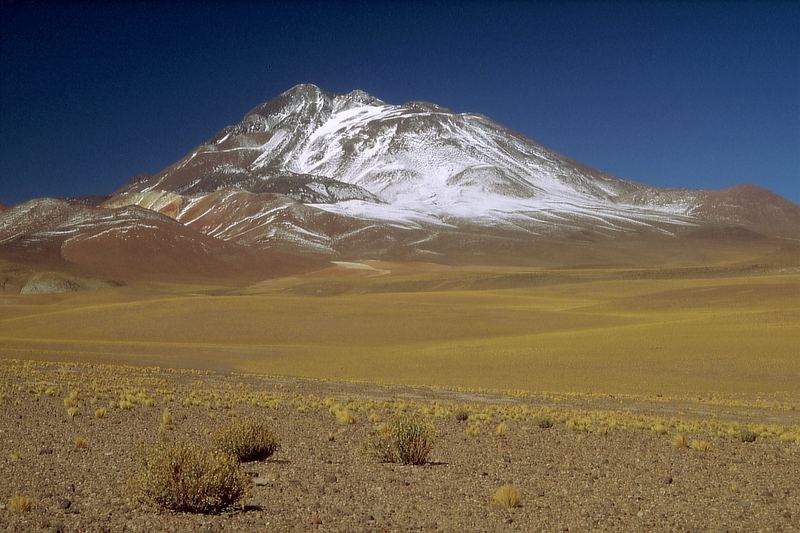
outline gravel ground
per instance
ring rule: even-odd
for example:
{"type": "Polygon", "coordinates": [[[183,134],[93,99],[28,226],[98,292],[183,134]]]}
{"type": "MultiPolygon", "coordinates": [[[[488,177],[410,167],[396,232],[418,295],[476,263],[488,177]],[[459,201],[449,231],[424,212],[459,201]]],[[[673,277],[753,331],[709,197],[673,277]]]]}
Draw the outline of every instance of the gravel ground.
{"type": "MultiPolygon", "coordinates": [[[[416,396],[410,407],[439,406],[453,397],[453,393],[364,385],[190,373],[156,373],[135,369],[14,362],[6,367],[2,387],[5,397],[0,409],[0,531],[463,531],[800,531],[800,445],[775,438],[760,438],[752,443],[717,436],[687,435],[708,440],[712,449],[704,453],[671,445],[672,434],[636,429],[612,429],[606,432],[577,431],[560,422],[545,430],[525,418],[507,420],[508,432],[504,437],[493,434],[499,418],[483,422],[479,436],[467,435],[468,424],[443,411],[430,419],[436,424],[437,440],[428,465],[413,466],[379,463],[363,451],[373,425],[367,414],[384,417],[391,397],[416,396]],[[282,446],[270,460],[243,465],[256,482],[241,505],[220,515],[197,515],[164,511],[139,500],[127,481],[137,467],[140,450],[164,438],[208,442],[209,433],[232,418],[247,416],[269,420],[282,446]],[[357,423],[342,425],[320,401],[342,391],[341,401],[355,411],[357,423]],[[495,488],[512,483],[522,495],[522,507],[504,510],[491,503],[495,488]],[[126,409],[108,407],[109,399],[120,396],[120,386],[154,400],[126,409]],[[30,512],[13,512],[8,501],[17,494],[33,500],[30,512]],[[64,400],[74,388],[80,388],[77,416],[68,417],[64,400]],[[159,434],[163,405],[168,405],[174,419],[170,430],[159,434]],[[95,407],[108,406],[106,418],[93,417],[95,407]],[[76,448],[74,438],[86,438],[89,447],[76,448]],[[279,405],[256,405],[277,398],[279,405]]],[[[473,414],[488,405],[519,405],[517,397],[459,395],[474,402],[468,405],[473,414]]]]}

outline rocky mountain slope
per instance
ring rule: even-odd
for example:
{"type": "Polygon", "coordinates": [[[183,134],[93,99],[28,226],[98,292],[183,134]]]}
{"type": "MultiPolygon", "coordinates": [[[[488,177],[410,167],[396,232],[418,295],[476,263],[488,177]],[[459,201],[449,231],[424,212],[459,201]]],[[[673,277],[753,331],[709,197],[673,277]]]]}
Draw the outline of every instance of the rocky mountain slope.
{"type": "Polygon", "coordinates": [[[133,205],[115,209],[90,207],[61,200],[44,198],[30,201],[7,210],[0,217],[0,250],[3,258],[23,263],[33,263],[44,268],[67,269],[82,273],[99,274],[121,279],[186,277],[213,278],[225,277],[259,279],[310,268],[321,263],[313,258],[303,258],[277,250],[251,249],[232,242],[227,242],[194,230],[158,212],[133,205]]]}

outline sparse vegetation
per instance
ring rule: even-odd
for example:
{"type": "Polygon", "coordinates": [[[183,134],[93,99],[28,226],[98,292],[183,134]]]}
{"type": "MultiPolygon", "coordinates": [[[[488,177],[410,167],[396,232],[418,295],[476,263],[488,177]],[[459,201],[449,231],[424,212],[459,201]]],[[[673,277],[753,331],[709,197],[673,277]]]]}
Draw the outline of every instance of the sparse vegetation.
{"type": "Polygon", "coordinates": [[[75,449],[86,449],[89,447],[89,443],[87,439],[83,437],[78,436],[80,437],[75,437],[73,440],[73,444],[75,449]]]}
{"type": "MultiPolygon", "coordinates": [[[[325,383],[245,374],[222,376],[161,369],[10,361],[0,372],[0,389],[8,391],[8,409],[0,409],[0,416],[7,416],[4,427],[5,465],[12,478],[8,484],[37,499],[32,517],[5,514],[13,529],[26,530],[20,523],[38,521],[63,503],[46,495],[41,477],[66,460],[77,466],[93,465],[87,472],[119,467],[120,446],[135,442],[192,438],[197,445],[213,450],[204,437],[209,430],[252,417],[272,427],[276,419],[299,453],[265,465],[241,466],[256,482],[253,505],[266,503],[264,511],[231,514],[219,523],[251,524],[266,517],[280,529],[292,530],[285,516],[304,520],[310,475],[323,491],[353,499],[383,482],[372,477],[376,470],[397,481],[398,492],[419,497],[446,484],[464,491],[467,501],[490,499],[498,476],[514,474],[517,491],[536,496],[536,505],[553,505],[563,485],[578,494],[591,475],[616,476],[615,466],[628,474],[640,467],[625,460],[632,449],[654,464],[655,485],[677,482],[676,488],[699,486],[696,501],[706,501],[712,487],[738,495],[721,505],[737,505],[763,486],[769,474],[757,469],[790,464],[798,454],[796,414],[800,399],[788,394],[726,397],[714,396],[672,398],[593,394],[502,392],[470,390],[438,391],[434,388],[389,387],[352,383],[325,383]],[[374,426],[370,443],[381,442],[381,460],[401,462],[395,448],[389,445],[396,416],[415,417],[428,425],[441,424],[436,447],[452,466],[431,466],[415,474],[407,468],[349,462],[349,451],[374,426]],[[81,390],[76,407],[92,413],[111,402],[131,401],[137,412],[109,412],[110,423],[77,418],[73,424],[65,423],[62,401],[66,391],[81,390]],[[29,425],[39,441],[26,442],[28,432],[15,421],[31,412],[62,418],[48,440],[42,423],[29,425]],[[689,447],[688,437],[722,445],[709,454],[663,451],[677,435],[689,447]],[[537,475],[553,467],[578,473],[557,479],[558,488],[541,483],[537,475]],[[360,425],[337,425],[332,411],[347,411],[365,422],[360,425]],[[69,452],[76,433],[88,438],[92,452],[69,452]],[[756,435],[758,446],[734,446],[746,429],[756,435]],[[459,423],[454,415],[458,406],[469,412],[466,422],[459,423]],[[141,407],[147,398],[157,398],[158,411],[141,407]],[[174,429],[153,439],[156,424],[174,429]],[[553,425],[552,433],[536,428],[543,419],[553,425]],[[16,448],[26,454],[20,465],[13,462],[16,448]],[[699,472],[706,471],[712,483],[703,486],[699,472]],[[536,458],[545,456],[552,467],[543,468],[536,458]],[[766,415],[762,420],[748,420],[754,411],[766,415]],[[533,442],[553,449],[528,448],[533,442]],[[493,436],[506,432],[507,443],[493,436]],[[742,460],[727,462],[733,452],[742,460]],[[738,416],[713,416],[724,411],[738,416]],[[29,484],[26,476],[40,477],[29,484]],[[564,451],[565,465],[558,465],[564,451]],[[607,440],[596,437],[609,432],[607,440]],[[272,509],[281,509],[278,519],[272,509]]],[[[81,526],[104,515],[101,507],[110,505],[109,490],[88,478],[83,489],[98,495],[98,506],[68,495],[81,514],[70,518],[81,526]]],[[[191,518],[135,505],[130,515],[179,530],[191,518]]],[[[344,517],[340,525],[356,530],[380,524],[381,520],[361,522],[369,502],[351,503],[358,517],[344,517]]],[[[557,527],[549,518],[525,512],[512,517],[517,528],[533,530],[531,519],[557,527]]],[[[779,515],[774,523],[762,510],[750,509],[764,525],[787,524],[779,515]]],[[[618,503],[627,497],[604,485],[610,500],[618,503]]],[[[786,472],[775,475],[777,491],[786,489],[786,472]]],[[[109,484],[119,483],[118,477],[107,470],[109,484]]],[[[484,530],[494,529],[479,517],[474,517],[484,530]]],[[[614,479],[627,489],[630,477],[614,479]]],[[[125,489],[115,485],[114,498],[125,489]]],[[[397,502],[395,493],[385,496],[391,502],[397,502]]],[[[63,476],[46,478],[62,483],[63,476]]],[[[454,527],[466,527],[456,519],[454,527]]]]}
{"type": "Polygon", "coordinates": [[[335,417],[338,423],[345,425],[354,424],[357,422],[357,419],[353,413],[349,410],[339,405],[336,405],[331,408],[331,412],[335,417]]]}
{"type": "Polygon", "coordinates": [[[468,420],[469,416],[469,410],[465,407],[461,406],[461,407],[456,408],[454,412],[454,416],[457,421],[464,422],[468,420]]]}
{"type": "Polygon", "coordinates": [[[236,459],[227,453],[215,450],[210,450],[194,444],[177,442],[162,444],[143,452],[140,471],[133,477],[131,483],[144,499],[169,510],[199,513],[217,513],[234,505],[245,495],[250,483],[248,476],[242,472],[236,459]]]}
{"type": "Polygon", "coordinates": [[[670,431],[669,430],[667,426],[661,423],[657,423],[652,426],[652,430],[657,433],[660,434],[666,434],[670,431]]]}
{"type": "Polygon", "coordinates": [[[501,422],[496,426],[495,431],[495,435],[499,437],[505,437],[507,434],[508,430],[508,426],[505,422],[501,422]]]}
{"type": "Polygon", "coordinates": [[[690,448],[696,451],[705,452],[710,451],[711,447],[710,443],[704,440],[698,440],[691,440],[690,448]]]}
{"type": "Polygon", "coordinates": [[[70,407],[67,409],[67,413],[70,418],[74,418],[76,416],[80,413],[80,409],[77,407],[70,407]]]}
{"type": "Polygon", "coordinates": [[[253,419],[249,419],[235,422],[221,429],[214,435],[213,440],[215,448],[232,456],[237,460],[242,462],[261,461],[271,457],[278,448],[278,442],[268,425],[253,419]]]}
{"type": "Polygon", "coordinates": [[[739,433],[739,438],[742,442],[749,443],[755,442],[757,438],[757,434],[751,430],[745,429],[739,433]]]}
{"type": "Polygon", "coordinates": [[[553,427],[554,423],[552,419],[548,417],[538,417],[535,421],[537,426],[542,429],[548,429],[552,427],[553,427]]]}
{"type": "Polygon", "coordinates": [[[384,462],[397,462],[403,464],[420,465],[425,463],[433,447],[435,438],[435,430],[433,426],[419,415],[407,414],[398,414],[386,423],[381,425],[371,436],[368,442],[368,448],[375,457],[384,462]]]}
{"type": "Polygon", "coordinates": [[[165,407],[162,412],[161,420],[159,428],[159,432],[163,433],[167,430],[172,428],[173,418],[171,412],[169,408],[165,407]]]}
{"type": "Polygon", "coordinates": [[[687,438],[682,434],[676,434],[672,439],[672,443],[673,447],[678,448],[687,448],[689,445],[687,438]]]}
{"type": "Polygon", "coordinates": [[[95,409],[94,416],[99,419],[105,418],[107,414],[107,409],[102,407],[98,407],[100,408],[95,409]]]}
{"type": "Polygon", "coordinates": [[[32,500],[30,498],[20,495],[15,496],[11,497],[7,505],[8,509],[13,512],[18,513],[23,513],[31,511],[33,504],[32,500]]]}
{"type": "Polygon", "coordinates": [[[513,485],[508,484],[500,487],[494,492],[493,499],[494,504],[504,508],[516,508],[521,506],[521,498],[519,492],[513,485]]]}

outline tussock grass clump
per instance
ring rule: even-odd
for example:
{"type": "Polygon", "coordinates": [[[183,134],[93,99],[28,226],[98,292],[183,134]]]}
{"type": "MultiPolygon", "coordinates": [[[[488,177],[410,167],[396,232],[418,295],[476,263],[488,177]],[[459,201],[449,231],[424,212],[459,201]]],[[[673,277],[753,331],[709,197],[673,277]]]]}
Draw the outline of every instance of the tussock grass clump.
{"type": "Polygon", "coordinates": [[[16,513],[21,513],[28,512],[33,508],[33,503],[31,499],[24,496],[18,495],[10,498],[7,506],[9,510],[16,513]]]}
{"type": "Polygon", "coordinates": [[[373,434],[367,444],[369,452],[381,461],[415,465],[424,464],[433,447],[435,439],[435,427],[418,415],[404,414],[399,414],[378,428],[373,434]]]}
{"type": "Polygon", "coordinates": [[[71,407],[67,409],[67,413],[70,418],[73,418],[78,415],[80,411],[78,407],[71,407]]]}
{"type": "Polygon", "coordinates": [[[663,424],[659,423],[656,423],[651,427],[652,431],[653,431],[659,434],[667,434],[669,431],[668,427],[663,424]]]}
{"type": "Polygon", "coordinates": [[[278,447],[278,441],[266,424],[252,419],[247,419],[235,422],[217,431],[213,438],[215,448],[234,457],[237,461],[246,462],[265,460],[274,454],[278,447]]]}
{"type": "Polygon", "coordinates": [[[512,485],[503,485],[494,492],[493,499],[494,504],[504,508],[515,508],[521,506],[521,498],[517,489],[512,485]]]}
{"type": "Polygon", "coordinates": [[[226,453],[215,450],[210,450],[194,444],[178,442],[161,444],[142,453],[141,469],[131,480],[131,485],[143,499],[170,510],[197,513],[217,513],[232,506],[246,495],[251,480],[242,470],[234,457],[226,453]]]}
{"type": "Polygon", "coordinates": [[[751,430],[745,429],[739,433],[739,438],[742,442],[749,443],[755,442],[757,438],[757,434],[751,430]]]}
{"type": "Polygon", "coordinates": [[[354,414],[349,410],[339,405],[334,405],[330,410],[336,419],[338,423],[345,425],[355,424],[358,421],[354,414]]]}
{"type": "Polygon", "coordinates": [[[80,437],[75,437],[73,440],[73,444],[76,450],[77,449],[87,449],[89,445],[89,443],[87,439],[79,436],[80,437]]]}
{"type": "Polygon", "coordinates": [[[704,452],[711,450],[711,445],[707,441],[701,440],[692,440],[690,446],[692,450],[704,452]]]}
{"type": "Polygon", "coordinates": [[[163,433],[167,430],[172,428],[173,418],[171,412],[169,408],[165,407],[162,412],[161,422],[159,426],[159,433],[163,433]]]}
{"type": "Polygon", "coordinates": [[[685,435],[679,434],[673,437],[671,442],[672,442],[673,447],[678,448],[687,448],[689,445],[685,435]]]}
{"type": "Polygon", "coordinates": [[[508,425],[504,422],[500,422],[496,427],[495,431],[495,435],[499,437],[504,437],[507,435],[508,429],[508,425]]]}
{"type": "Polygon", "coordinates": [[[76,388],[70,391],[67,397],[63,399],[63,403],[65,407],[76,407],[78,404],[79,392],[76,388]]]}

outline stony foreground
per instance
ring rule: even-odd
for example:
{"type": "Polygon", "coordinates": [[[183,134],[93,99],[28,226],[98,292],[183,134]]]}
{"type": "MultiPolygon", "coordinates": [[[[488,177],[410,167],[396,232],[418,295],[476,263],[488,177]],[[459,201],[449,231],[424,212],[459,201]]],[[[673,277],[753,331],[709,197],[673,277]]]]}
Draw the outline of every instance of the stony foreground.
{"type": "Polygon", "coordinates": [[[139,368],[3,361],[0,383],[0,531],[466,531],[711,530],[792,531],[800,529],[800,417],[797,403],[784,398],[738,399],[617,398],[605,396],[533,395],[465,392],[139,368]],[[128,482],[145,448],[164,439],[206,442],[214,429],[237,416],[269,420],[282,445],[269,461],[244,464],[254,483],[241,505],[221,515],[194,515],[163,511],[139,499],[128,482]],[[365,452],[365,443],[374,427],[397,411],[417,412],[435,423],[438,436],[430,462],[422,467],[378,463],[365,452]],[[492,503],[492,493],[503,484],[513,484],[522,496],[522,507],[507,510],[492,503]],[[711,446],[707,451],[672,445],[677,433],[701,449],[700,440],[711,446]],[[30,499],[31,509],[23,512],[10,503],[18,494],[30,499]],[[744,430],[753,433],[755,442],[742,442],[744,430]]]}

